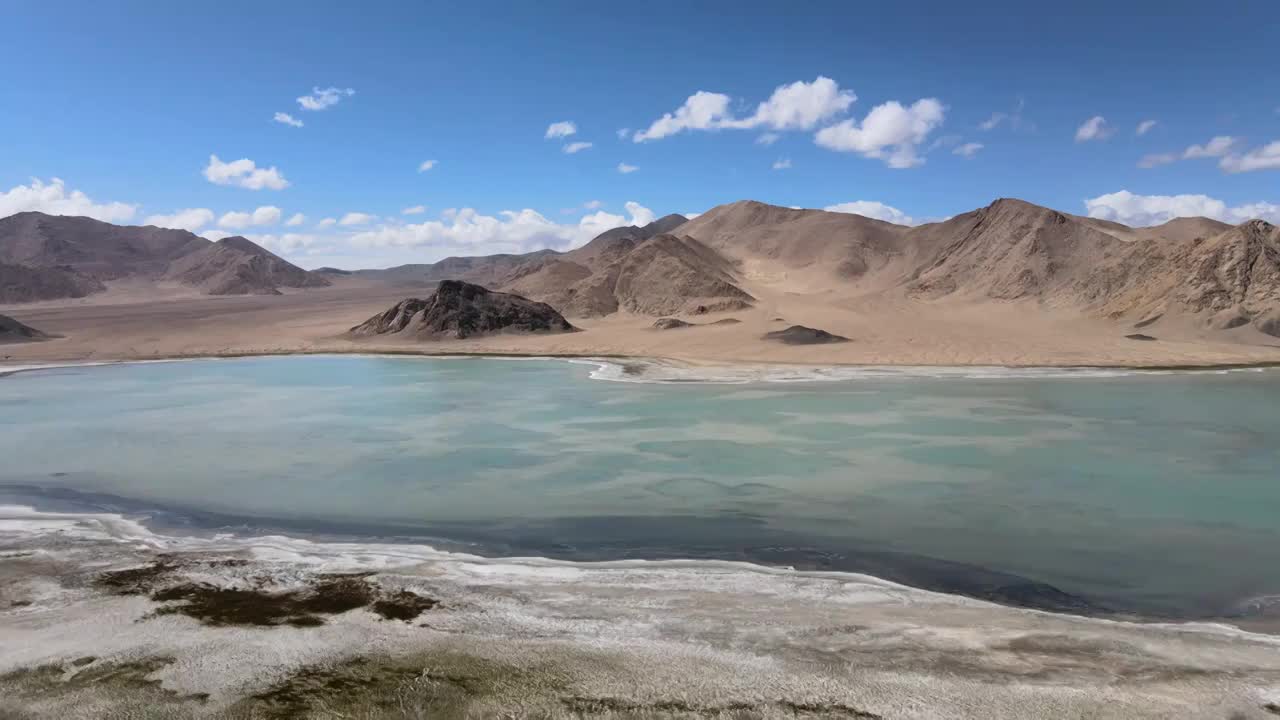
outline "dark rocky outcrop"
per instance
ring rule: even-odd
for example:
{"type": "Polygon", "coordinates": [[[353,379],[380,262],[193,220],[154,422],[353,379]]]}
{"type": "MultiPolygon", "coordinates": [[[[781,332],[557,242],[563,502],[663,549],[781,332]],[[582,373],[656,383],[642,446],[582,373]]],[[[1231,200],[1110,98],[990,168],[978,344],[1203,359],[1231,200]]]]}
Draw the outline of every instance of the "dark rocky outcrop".
{"type": "Polygon", "coordinates": [[[6,315],[0,315],[0,344],[30,342],[48,339],[50,336],[36,329],[26,325],[6,315]]]}
{"type": "Polygon", "coordinates": [[[426,339],[460,339],[487,334],[508,332],[545,333],[573,332],[578,329],[569,323],[551,306],[516,295],[492,291],[481,286],[454,280],[441,281],[434,293],[426,299],[410,298],[401,301],[386,311],[351,329],[350,333],[356,336],[409,335],[426,339]]]}
{"type": "Polygon", "coordinates": [[[687,322],[679,319],[666,317],[667,318],[660,318],[653,324],[652,328],[659,330],[667,330],[691,327],[693,324],[687,322]]]}
{"type": "Polygon", "coordinates": [[[1138,333],[1124,335],[1126,339],[1137,341],[1154,341],[1158,339],[1150,335],[1138,333]]]}
{"type": "Polygon", "coordinates": [[[777,341],[787,344],[804,345],[848,342],[849,338],[833,334],[824,330],[798,325],[794,325],[782,330],[769,332],[764,335],[764,339],[777,341]]]}

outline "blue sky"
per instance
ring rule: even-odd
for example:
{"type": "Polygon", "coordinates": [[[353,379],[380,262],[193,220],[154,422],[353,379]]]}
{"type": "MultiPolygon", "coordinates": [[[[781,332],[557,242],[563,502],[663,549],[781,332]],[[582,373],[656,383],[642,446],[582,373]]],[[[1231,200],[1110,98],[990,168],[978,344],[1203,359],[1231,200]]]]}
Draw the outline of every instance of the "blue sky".
{"type": "Polygon", "coordinates": [[[33,209],[186,227],[209,237],[245,233],[304,265],[377,266],[463,254],[568,246],[609,225],[672,212],[692,213],[742,198],[803,207],[843,207],[911,223],[942,218],[1010,195],[1071,212],[1145,224],[1181,214],[1210,214],[1234,222],[1253,214],[1280,221],[1280,143],[1280,63],[1268,39],[1277,25],[1275,4],[1262,2],[1063,3],[1048,12],[1033,3],[648,3],[623,6],[580,2],[360,3],[23,3],[9,7],[0,61],[7,70],[0,122],[0,213],[33,209]],[[549,127],[572,122],[573,134],[548,138],[549,127]],[[576,153],[564,152],[570,143],[592,143],[576,153]],[[274,121],[283,112],[303,126],[274,121]]]}

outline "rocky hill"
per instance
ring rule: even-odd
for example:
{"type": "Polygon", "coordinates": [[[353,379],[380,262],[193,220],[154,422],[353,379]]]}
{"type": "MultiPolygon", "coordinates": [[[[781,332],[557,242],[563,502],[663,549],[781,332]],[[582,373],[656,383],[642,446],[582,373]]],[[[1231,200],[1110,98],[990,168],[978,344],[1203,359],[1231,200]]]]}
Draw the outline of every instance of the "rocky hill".
{"type": "Polygon", "coordinates": [[[331,284],[322,274],[305,271],[243,237],[233,236],[211,243],[172,261],[162,278],[198,287],[208,294],[219,295],[262,294],[279,294],[279,287],[300,288],[325,286],[331,284]]]}
{"type": "Polygon", "coordinates": [[[20,322],[11,317],[4,315],[0,315],[0,344],[18,343],[44,340],[50,337],[44,333],[20,322]]]}
{"type": "Polygon", "coordinates": [[[316,287],[330,283],[321,275],[304,271],[244,238],[230,238],[214,243],[186,231],[146,226],[119,226],[85,217],[55,216],[26,211],[0,220],[0,302],[10,303],[81,297],[104,290],[113,280],[174,280],[197,287],[208,294],[278,294],[278,287],[316,287]]]}
{"type": "Polygon", "coordinates": [[[395,335],[420,339],[459,339],[495,333],[541,333],[572,332],[576,330],[551,306],[511,294],[491,291],[481,286],[456,280],[447,280],[439,283],[435,292],[426,299],[410,298],[401,301],[386,311],[350,329],[349,333],[356,337],[395,335]]]}

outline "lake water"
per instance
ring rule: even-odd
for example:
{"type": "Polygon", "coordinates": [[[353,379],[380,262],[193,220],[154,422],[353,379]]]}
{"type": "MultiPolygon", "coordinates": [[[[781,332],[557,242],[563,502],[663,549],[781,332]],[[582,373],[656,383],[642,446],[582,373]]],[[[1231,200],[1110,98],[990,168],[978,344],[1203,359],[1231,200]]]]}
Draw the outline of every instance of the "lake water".
{"type": "Polygon", "coordinates": [[[1257,611],[1280,596],[1280,371],[1216,373],[827,372],[847,380],[804,383],[804,373],[781,372],[793,382],[766,382],[768,373],[730,372],[737,384],[610,382],[590,377],[689,379],[671,368],[605,369],[562,361],[309,356],[59,368],[0,376],[0,501],[145,512],[165,528],[404,538],[489,554],[540,555],[571,559],[652,558],[727,558],[800,567],[860,571],[924,587],[1055,609],[1208,618],[1257,611]]]}

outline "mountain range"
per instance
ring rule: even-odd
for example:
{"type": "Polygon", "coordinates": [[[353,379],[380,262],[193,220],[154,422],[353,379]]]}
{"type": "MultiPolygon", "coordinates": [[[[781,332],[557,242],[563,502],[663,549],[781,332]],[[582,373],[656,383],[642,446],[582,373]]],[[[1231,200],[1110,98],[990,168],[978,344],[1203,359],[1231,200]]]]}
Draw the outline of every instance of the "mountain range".
{"type": "Polygon", "coordinates": [[[1205,218],[1180,218],[1158,226],[1140,228],[1064,213],[1015,199],[999,199],[985,207],[928,225],[904,226],[852,214],[779,207],[748,200],[722,205],[692,219],[670,214],[645,226],[611,229],[577,249],[447,259],[380,270],[303,270],[240,236],[212,242],[184,231],[145,227],[120,227],[90,219],[24,213],[0,220],[0,303],[90,295],[123,278],[179,283],[210,294],[272,294],[282,288],[307,288],[355,282],[390,287],[427,287],[444,280],[460,280],[547,304],[569,318],[639,315],[655,317],[739,311],[758,305],[760,292],[810,297],[843,309],[870,308],[872,301],[917,305],[997,302],[1028,305],[1145,327],[1164,322],[1187,322],[1211,332],[1250,326],[1263,333],[1280,335],[1280,229],[1258,219],[1233,226],[1205,218]]]}
{"type": "Polygon", "coordinates": [[[186,231],[146,226],[119,226],[85,217],[55,216],[37,212],[23,212],[0,220],[0,304],[89,296],[106,290],[109,283],[127,280],[138,280],[178,283],[210,295],[279,294],[281,287],[296,288],[329,286],[329,282],[322,274],[305,271],[243,237],[230,237],[213,242],[186,231]]]}

